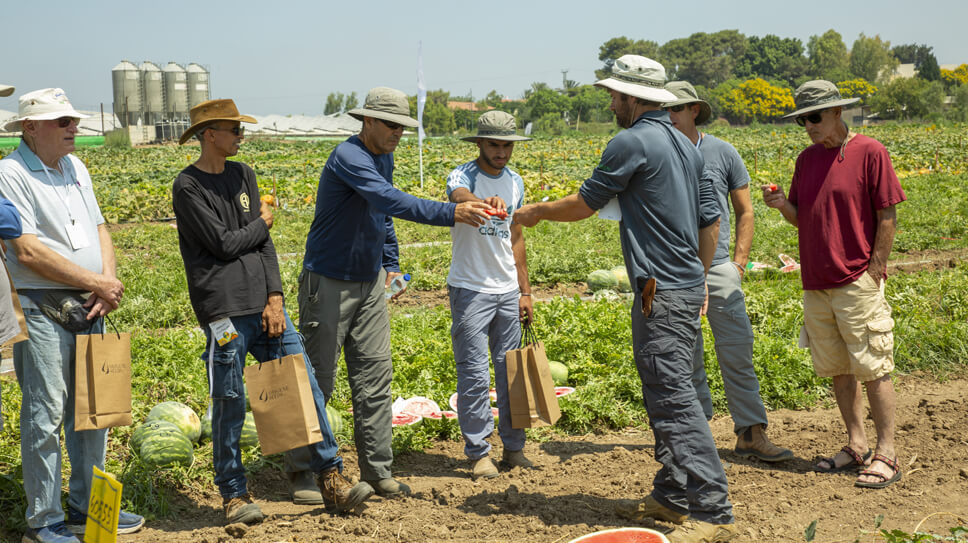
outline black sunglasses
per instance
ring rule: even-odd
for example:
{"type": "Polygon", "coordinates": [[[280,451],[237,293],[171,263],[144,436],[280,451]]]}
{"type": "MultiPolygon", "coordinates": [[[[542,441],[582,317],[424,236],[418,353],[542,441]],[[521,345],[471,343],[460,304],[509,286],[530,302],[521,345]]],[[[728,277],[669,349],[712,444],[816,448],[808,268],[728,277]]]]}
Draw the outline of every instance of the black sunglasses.
{"type": "Polygon", "coordinates": [[[238,126],[230,128],[221,128],[212,126],[214,127],[208,127],[209,129],[219,131],[226,131],[231,133],[236,136],[244,136],[245,127],[241,126],[238,126]]]}
{"type": "Polygon", "coordinates": [[[68,117],[62,117],[57,119],[58,127],[61,128],[66,128],[72,123],[79,123],[80,118],[68,117]]]}
{"type": "Polygon", "coordinates": [[[392,131],[395,131],[399,129],[404,129],[403,125],[382,119],[377,119],[389,129],[392,131]]]}
{"type": "Polygon", "coordinates": [[[666,111],[677,112],[677,113],[682,111],[686,108],[686,104],[681,104],[673,106],[669,107],[665,107],[666,111]]]}
{"type": "Polygon", "coordinates": [[[796,123],[801,127],[805,126],[808,120],[811,124],[818,124],[822,121],[822,117],[821,112],[816,112],[809,115],[801,116],[796,117],[796,123]]]}

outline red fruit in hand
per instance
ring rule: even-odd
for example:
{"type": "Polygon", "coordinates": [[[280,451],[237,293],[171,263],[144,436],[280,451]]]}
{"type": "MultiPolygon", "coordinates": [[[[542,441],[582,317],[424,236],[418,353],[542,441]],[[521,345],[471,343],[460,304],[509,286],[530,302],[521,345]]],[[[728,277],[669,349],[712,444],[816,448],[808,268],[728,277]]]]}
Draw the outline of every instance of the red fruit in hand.
{"type": "Polygon", "coordinates": [[[485,210],[485,213],[492,216],[495,216],[501,219],[507,219],[508,215],[506,210],[498,210],[485,210]]]}
{"type": "Polygon", "coordinates": [[[778,186],[775,184],[771,184],[773,183],[769,184],[769,189],[771,192],[775,192],[778,190],[778,186]]]}

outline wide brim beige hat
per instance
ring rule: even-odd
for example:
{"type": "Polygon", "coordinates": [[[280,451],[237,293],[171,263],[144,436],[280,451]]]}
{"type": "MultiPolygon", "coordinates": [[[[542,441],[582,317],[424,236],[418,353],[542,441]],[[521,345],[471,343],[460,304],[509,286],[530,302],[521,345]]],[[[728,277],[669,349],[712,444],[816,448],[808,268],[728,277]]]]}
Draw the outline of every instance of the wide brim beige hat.
{"type": "Polygon", "coordinates": [[[6,97],[11,95],[15,91],[15,87],[7,85],[0,84],[0,97],[6,97]]]}
{"type": "Polygon", "coordinates": [[[460,138],[464,141],[475,142],[479,139],[490,139],[504,141],[530,141],[531,138],[524,136],[520,136],[516,134],[516,123],[514,118],[511,114],[497,110],[491,110],[481,115],[478,119],[478,130],[476,135],[460,138]]]}
{"type": "Polygon", "coordinates": [[[89,116],[76,111],[70,103],[64,91],[59,88],[47,88],[29,92],[19,97],[18,116],[4,124],[5,131],[22,131],[22,120],[51,120],[63,117],[70,117],[79,119],[88,118],[89,116]]]}
{"type": "Polygon", "coordinates": [[[705,101],[699,98],[695,89],[689,82],[683,81],[676,81],[666,84],[665,88],[676,96],[677,100],[663,104],[664,109],[680,105],[687,105],[697,103],[700,105],[700,110],[695,120],[695,125],[701,125],[708,121],[711,116],[711,106],[705,101]]]}
{"type": "Polygon", "coordinates": [[[398,90],[386,87],[377,87],[370,90],[367,94],[363,108],[352,109],[346,113],[362,122],[364,117],[368,117],[390,121],[411,128],[418,128],[419,122],[409,116],[410,109],[406,94],[398,90]]]}
{"type": "Polygon", "coordinates": [[[612,66],[612,74],[609,78],[598,81],[593,85],[617,91],[626,95],[662,104],[676,99],[675,95],[665,89],[666,79],[665,69],[661,64],[649,58],[636,55],[624,55],[615,61],[612,66]]]}
{"type": "Polygon", "coordinates": [[[191,124],[187,130],[183,133],[179,139],[179,144],[183,144],[191,138],[199,127],[209,123],[222,120],[227,121],[235,121],[256,124],[257,120],[250,116],[240,114],[239,110],[232,99],[216,99],[199,103],[190,110],[190,120],[191,124]]]}
{"type": "Polygon", "coordinates": [[[793,112],[782,117],[785,118],[797,117],[809,113],[834,107],[848,105],[858,102],[861,98],[842,98],[839,90],[834,83],[826,80],[812,80],[804,83],[794,91],[794,99],[797,109],[793,112]]]}

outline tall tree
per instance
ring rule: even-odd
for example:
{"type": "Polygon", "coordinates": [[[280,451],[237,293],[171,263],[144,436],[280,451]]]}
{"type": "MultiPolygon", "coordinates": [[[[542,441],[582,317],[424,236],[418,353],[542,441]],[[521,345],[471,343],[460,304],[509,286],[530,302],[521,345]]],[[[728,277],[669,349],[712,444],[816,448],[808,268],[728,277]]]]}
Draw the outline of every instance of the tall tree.
{"type": "Polygon", "coordinates": [[[891,51],[890,42],[881,40],[880,36],[868,37],[861,33],[852,46],[849,63],[850,69],[853,75],[871,82],[877,82],[890,77],[899,63],[891,51]]]}
{"type": "Polygon", "coordinates": [[[747,38],[747,50],[734,69],[734,76],[746,79],[756,77],[767,79],[780,79],[793,86],[797,80],[807,74],[809,70],[809,60],[804,55],[804,45],[798,38],[781,38],[775,35],[770,34],[763,37],[751,36],[747,38]]]}
{"type": "Polygon", "coordinates": [[[918,73],[918,77],[930,81],[935,81],[941,79],[940,69],[932,47],[925,44],[905,44],[892,47],[892,52],[900,63],[913,63],[918,73]]]}
{"type": "Polygon", "coordinates": [[[849,79],[849,57],[847,49],[841,35],[831,28],[819,37],[815,35],[810,37],[807,44],[808,55],[814,76],[833,81],[839,81],[849,79]]]}
{"type": "Polygon", "coordinates": [[[344,112],[348,111],[357,107],[359,102],[358,100],[357,93],[354,91],[345,97],[343,105],[343,110],[344,112]]]}
{"type": "Polygon", "coordinates": [[[327,97],[324,110],[324,114],[328,115],[341,112],[344,99],[343,93],[330,93],[327,97]]]}
{"type": "Polygon", "coordinates": [[[603,67],[595,72],[596,79],[602,79],[607,78],[611,72],[612,62],[625,54],[634,54],[658,60],[659,45],[655,42],[650,40],[633,40],[624,36],[620,36],[609,40],[600,46],[598,59],[604,63],[603,67]]]}
{"type": "Polygon", "coordinates": [[[688,80],[695,85],[714,86],[731,78],[735,67],[744,56],[747,49],[747,38],[736,30],[723,30],[712,34],[696,33],[689,37],[671,40],[661,47],[660,56],[670,79],[688,80]]]}

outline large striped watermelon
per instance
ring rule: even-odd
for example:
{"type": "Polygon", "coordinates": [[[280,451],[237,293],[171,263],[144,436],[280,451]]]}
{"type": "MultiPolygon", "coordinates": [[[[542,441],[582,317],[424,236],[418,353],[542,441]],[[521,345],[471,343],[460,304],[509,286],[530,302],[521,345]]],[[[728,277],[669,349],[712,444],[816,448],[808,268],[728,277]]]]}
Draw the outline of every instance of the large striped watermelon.
{"type": "Polygon", "coordinates": [[[327,404],[325,409],[331,430],[334,435],[342,431],[343,423],[342,417],[337,409],[331,405],[327,404]]]}
{"type": "Polygon", "coordinates": [[[165,468],[177,465],[188,467],[193,463],[193,447],[189,439],[180,433],[155,432],[146,436],[141,444],[141,458],[148,465],[155,468],[165,468]]]}
{"type": "Polygon", "coordinates": [[[151,410],[148,415],[147,420],[166,420],[178,426],[189,440],[194,443],[198,440],[201,434],[201,421],[195,412],[188,406],[179,402],[173,401],[167,401],[156,405],[151,410]]]}
{"type": "Polygon", "coordinates": [[[239,445],[243,448],[253,448],[259,444],[258,437],[253,414],[251,412],[247,412],[241,434],[239,445]]]}
{"type": "Polygon", "coordinates": [[[166,420],[156,419],[158,420],[150,420],[139,426],[133,431],[129,440],[129,446],[131,450],[140,455],[141,447],[146,437],[156,434],[177,435],[184,435],[178,427],[172,423],[166,420]]]}
{"type": "Polygon", "coordinates": [[[212,407],[210,404],[201,418],[201,430],[200,441],[211,440],[212,434],[212,407]]]}

